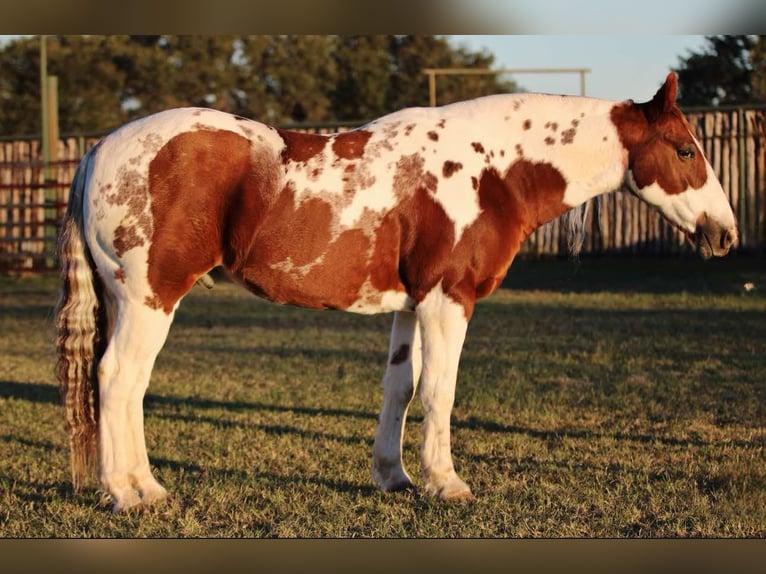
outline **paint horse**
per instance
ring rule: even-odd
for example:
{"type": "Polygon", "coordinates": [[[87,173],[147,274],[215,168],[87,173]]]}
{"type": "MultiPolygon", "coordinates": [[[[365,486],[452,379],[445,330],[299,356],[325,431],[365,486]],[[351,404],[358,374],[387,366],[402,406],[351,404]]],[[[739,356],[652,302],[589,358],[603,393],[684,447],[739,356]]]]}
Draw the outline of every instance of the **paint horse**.
{"type": "Polygon", "coordinates": [[[450,424],[460,353],[476,301],[496,290],[523,242],[536,228],[596,196],[625,186],[686,234],[704,257],[724,255],[738,241],[735,217],[720,184],[676,103],[677,80],[671,73],[650,102],[637,103],[537,94],[495,95],[436,108],[407,108],[345,133],[316,135],[287,131],[210,109],[171,109],[124,125],[90,149],[76,171],[59,241],[62,283],[57,313],[57,374],[65,408],[75,489],[80,487],[94,466],[116,512],[161,501],[168,495],[152,474],[145,444],[142,403],[154,364],[182,297],[213,268],[220,265],[249,291],[274,303],[365,313],[395,312],[384,381],[383,402],[373,448],[373,476],[381,489],[392,491],[414,487],[401,459],[405,416],[419,383],[424,414],[421,459],[425,491],[441,499],[472,499],[470,488],[455,472],[451,455],[450,424]]]}

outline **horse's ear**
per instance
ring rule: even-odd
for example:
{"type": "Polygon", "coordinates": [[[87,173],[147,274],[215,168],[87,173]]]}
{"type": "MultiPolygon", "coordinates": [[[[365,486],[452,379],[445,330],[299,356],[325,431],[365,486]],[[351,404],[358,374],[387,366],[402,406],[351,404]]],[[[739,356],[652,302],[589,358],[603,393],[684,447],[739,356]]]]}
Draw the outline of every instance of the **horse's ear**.
{"type": "Polygon", "coordinates": [[[668,112],[675,104],[677,96],[678,88],[677,78],[674,72],[669,72],[664,83],[655,94],[651,102],[651,106],[657,113],[668,112]]]}

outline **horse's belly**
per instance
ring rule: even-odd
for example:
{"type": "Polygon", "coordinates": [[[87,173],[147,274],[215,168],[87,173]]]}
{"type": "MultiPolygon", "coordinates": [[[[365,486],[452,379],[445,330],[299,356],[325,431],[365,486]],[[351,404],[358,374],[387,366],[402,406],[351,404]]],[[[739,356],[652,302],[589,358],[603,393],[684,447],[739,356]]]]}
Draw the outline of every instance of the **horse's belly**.
{"type": "Polygon", "coordinates": [[[350,265],[341,269],[325,268],[320,264],[307,271],[296,269],[289,269],[287,265],[277,267],[262,265],[249,266],[235,274],[249,290],[258,296],[275,303],[292,305],[312,309],[337,309],[364,314],[372,314],[414,309],[414,302],[404,290],[392,289],[382,291],[374,287],[363,269],[350,265]]]}
{"type": "Polygon", "coordinates": [[[273,302],[315,309],[339,309],[368,314],[402,310],[412,308],[412,302],[398,278],[398,273],[393,261],[378,261],[371,257],[371,244],[367,235],[361,230],[346,230],[329,243],[325,250],[315,251],[307,246],[301,247],[300,241],[284,241],[292,232],[285,229],[278,242],[269,237],[261,237],[254,244],[245,264],[234,272],[253,293],[273,302]]]}

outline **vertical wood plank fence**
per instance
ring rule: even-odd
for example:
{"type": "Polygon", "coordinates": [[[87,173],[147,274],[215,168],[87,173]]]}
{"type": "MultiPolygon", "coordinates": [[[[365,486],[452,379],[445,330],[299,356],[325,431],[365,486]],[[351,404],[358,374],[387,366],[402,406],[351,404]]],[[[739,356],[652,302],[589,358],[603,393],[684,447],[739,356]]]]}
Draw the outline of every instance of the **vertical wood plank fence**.
{"type": "MultiPolygon", "coordinates": [[[[58,162],[43,163],[39,138],[0,138],[0,272],[39,272],[55,269],[55,242],[59,223],[66,207],[69,186],[77,165],[85,150],[98,141],[102,134],[63,136],[59,141],[58,162]]],[[[737,215],[740,232],[740,251],[762,254],[766,245],[766,106],[752,106],[685,111],[737,215]]],[[[586,222],[586,235],[581,254],[665,254],[690,253],[692,249],[680,233],[653,210],[624,189],[591,201],[586,222]]],[[[528,257],[559,256],[568,254],[567,238],[560,221],[556,220],[541,227],[528,238],[519,255],[528,257]]],[[[348,124],[290,126],[305,131],[324,133],[349,129],[348,124]]]]}

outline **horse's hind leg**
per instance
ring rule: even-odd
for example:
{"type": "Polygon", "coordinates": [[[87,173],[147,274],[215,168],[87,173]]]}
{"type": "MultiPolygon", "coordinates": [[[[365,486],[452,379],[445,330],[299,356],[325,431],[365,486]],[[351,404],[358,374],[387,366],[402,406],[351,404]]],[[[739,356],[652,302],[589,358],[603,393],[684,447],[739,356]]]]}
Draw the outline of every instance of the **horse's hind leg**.
{"type": "Polygon", "coordinates": [[[376,481],[382,489],[392,491],[412,488],[412,480],[404,468],[402,460],[402,442],[407,410],[413,397],[421,372],[421,355],[420,334],[415,314],[410,312],[396,312],[394,319],[390,341],[387,369],[383,378],[384,398],[373,449],[373,474],[376,481]]]}
{"type": "Polygon", "coordinates": [[[143,399],[156,357],[164,343],[173,318],[160,310],[151,309],[139,302],[123,298],[113,312],[110,340],[99,366],[99,390],[100,412],[99,419],[100,479],[102,486],[113,499],[113,508],[117,512],[142,504],[150,504],[165,498],[167,493],[152,475],[146,449],[143,426],[143,399]]]}

